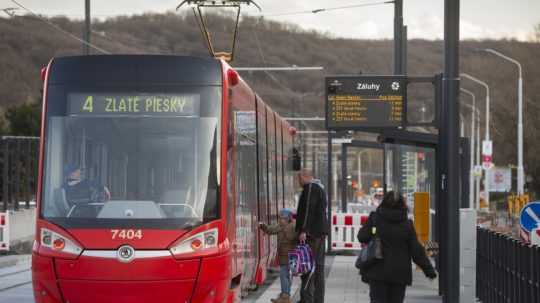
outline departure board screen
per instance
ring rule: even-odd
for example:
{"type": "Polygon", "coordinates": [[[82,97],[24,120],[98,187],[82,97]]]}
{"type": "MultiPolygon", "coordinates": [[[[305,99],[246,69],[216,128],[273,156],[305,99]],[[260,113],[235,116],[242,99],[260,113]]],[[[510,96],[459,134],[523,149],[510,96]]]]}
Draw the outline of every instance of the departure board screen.
{"type": "Polygon", "coordinates": [[[326,77],[326,125],[329,130],[347,129],[354,130],[365,128],[395,128],[403,126],[406,120],[406,107],[407,85],[406,77],[400,76],[335,76],[337,77],[326,77]]]}

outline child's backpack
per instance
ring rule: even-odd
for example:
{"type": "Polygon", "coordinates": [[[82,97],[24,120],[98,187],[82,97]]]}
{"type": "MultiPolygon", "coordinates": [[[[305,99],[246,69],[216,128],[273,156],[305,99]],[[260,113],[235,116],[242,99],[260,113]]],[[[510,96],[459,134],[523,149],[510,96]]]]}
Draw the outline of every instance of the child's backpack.
{"type": "Polygon", "coordinates": [[[312,251],[308,244],[299,244],[296,248],[288,253],[289,267],[292,274],[294,276],[309,274],[313,273],[315,269],[315,263],[312,251]]]}

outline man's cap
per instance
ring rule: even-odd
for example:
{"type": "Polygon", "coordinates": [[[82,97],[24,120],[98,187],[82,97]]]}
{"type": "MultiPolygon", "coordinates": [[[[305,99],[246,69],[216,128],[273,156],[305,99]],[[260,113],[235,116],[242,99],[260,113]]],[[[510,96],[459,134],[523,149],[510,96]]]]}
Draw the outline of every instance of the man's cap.
{"type": "Polygon", "coordinates": [[[75,164],[71,163],[69,164],[67,164],[64,168],[64,175],[67,176],[71,175],[74,172],[79,169],[79,166],[75,164]]]}

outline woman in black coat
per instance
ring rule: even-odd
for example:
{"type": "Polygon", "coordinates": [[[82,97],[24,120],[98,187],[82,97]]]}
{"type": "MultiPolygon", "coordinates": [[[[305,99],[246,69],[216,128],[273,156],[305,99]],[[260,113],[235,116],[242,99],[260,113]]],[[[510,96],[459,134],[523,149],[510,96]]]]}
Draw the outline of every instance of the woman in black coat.
{"type": "Polygon", "coordinates": [[[362,243],[367,243],[371,240],[374,231],[382,241],[383,260],[379,260],[368,268],[361,271],[363,281],[369,283],[371,303],[403,303],[406,287],[412,283],[412,267],[411,260],[419,266],[428,278],[435,279],[437,275],[417,237],[413,222],[407,218],[408,210],[404,197],[400,194],[390,191],[385,195],[381,204],[376,211],[371,213],[366,223],[358,233],[357,238],[362,243]]]}

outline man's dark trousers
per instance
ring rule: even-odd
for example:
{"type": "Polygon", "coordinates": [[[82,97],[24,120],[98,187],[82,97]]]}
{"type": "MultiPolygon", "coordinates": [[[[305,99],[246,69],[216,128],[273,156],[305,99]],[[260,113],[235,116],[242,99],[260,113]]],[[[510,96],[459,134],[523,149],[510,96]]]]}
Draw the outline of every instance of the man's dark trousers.
{"type": "Polygon", "coordinates": [[[325,289],[325,252],[324,237],[316,238],[312,238],[308,237],[307,242],[314,254],[316,266],[315,272],[314,272],[309,279],[309,275],[305,275],[301,277],[302,282],[301,285],[301,303],[324,303],[325,289]]]}

